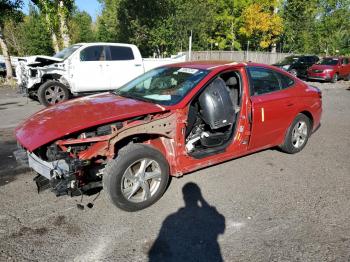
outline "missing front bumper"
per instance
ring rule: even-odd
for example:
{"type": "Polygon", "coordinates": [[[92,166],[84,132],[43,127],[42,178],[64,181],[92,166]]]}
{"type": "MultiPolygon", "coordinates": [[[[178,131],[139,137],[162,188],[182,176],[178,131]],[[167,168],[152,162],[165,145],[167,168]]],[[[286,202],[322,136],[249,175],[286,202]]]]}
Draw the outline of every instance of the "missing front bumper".
{"type": "Polygon", "coordinates": [[[29,167],[30,167],[36,172],[41,175],[50,180],[53,179],[62,178],[70,174],[70,169],[68,163],[64,160],[60,160],[49,162],[43,160],[38,157],[33,153],[28,152],[28,161],[29,167]]]}

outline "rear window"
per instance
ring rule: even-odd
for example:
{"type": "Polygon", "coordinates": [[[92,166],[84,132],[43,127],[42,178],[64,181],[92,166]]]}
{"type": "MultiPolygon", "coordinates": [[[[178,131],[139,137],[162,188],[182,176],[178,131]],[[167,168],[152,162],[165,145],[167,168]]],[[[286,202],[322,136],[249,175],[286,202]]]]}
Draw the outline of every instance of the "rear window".
{"type": "Polygon", "coordinates": [[[275,72],[279,78],[281,82],[281,89],[285,89],[293,85],[294,84],[294,80],[291,78],[283,74],[276,72],[275,72]]]}
{"type": "Polygon", "coordinates": [[[110,52],[110,59],[108,59],[114,61],[127,60],[134,60],[134,55],[132,50],[130,47],[114,46],[109,46],[110,52]]]}
{"type": "Polygon", "coordinates": [[[338,58],[323,58],[325,59],[321,60],[320,64],[323,65],[337,65],[338,63],[338,58]]]}

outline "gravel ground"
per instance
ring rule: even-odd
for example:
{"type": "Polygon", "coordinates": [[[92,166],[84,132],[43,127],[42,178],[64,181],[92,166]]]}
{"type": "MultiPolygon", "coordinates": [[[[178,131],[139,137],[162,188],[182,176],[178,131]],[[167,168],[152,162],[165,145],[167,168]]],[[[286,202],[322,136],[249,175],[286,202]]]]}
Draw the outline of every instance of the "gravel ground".
{"type": "MultiPolygon", "coordinates": [[[[57,198],[48,191],[38,194],[32,181],[34,175],[14,163],[11,153],[15,146],[12,134],[15,125],[33,112],[39,110],[41,106],[18,96],[12,90],[0,88],[0,225],[0,261],[159,261],[180,261],[186,259],[197,261],[287,261],[350,261],[350,82],[340,81],[336,84],[312,83],[323,90],[324,111],[321,128],[310,138],[309,143],[303,151],[295,155],[284,154],[276,150],[267,150],[195,172],[180,179],[174,179],[162,199],[148,209],[135,213],[127,213],[114,208],[107,200],[103,191],[91,209],[78,210],[76,205],[81,199],[66,197],[57,198]],[[199,200],[202,207],[194,206],[191,202],[199,200]],[[167,254],[166,259],[159,258],[160,252],[167,254]],[[165,241],[172,241],[171,249],[165,241]],[[170,250],[176,250],[171,255],[170,250]],[[205,250],[204,255],[199,250],[205,250]]],[[[84,197],[83,204],[92,201],[92,197],[84,197]]]]}

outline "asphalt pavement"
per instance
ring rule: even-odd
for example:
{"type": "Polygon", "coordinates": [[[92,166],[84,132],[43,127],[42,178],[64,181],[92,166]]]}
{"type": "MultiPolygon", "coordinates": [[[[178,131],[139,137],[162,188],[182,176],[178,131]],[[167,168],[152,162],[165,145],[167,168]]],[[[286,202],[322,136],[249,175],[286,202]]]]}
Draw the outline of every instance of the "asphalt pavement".
{"type": "Polygon", "coordinates": [[[38,103],[19,96],[10,88],[0,88],[0,261],[221,261],[350,261],[350,82],[340,81],[336,84],[312,83],[323,90],[324,111],[321,128],[311,137],[304,151],[291,156],[274,149],[267,150],[195,172],[178,179],[173,179],[165,194],[155,205],[136,213],[123,212],[108,202],[104,192],[93,202],[95,196],[82,198],[84,204],[92,202],[94,208],[81,210],[75,207],[82,199],[66,197],[56,198],[49,190],[38,194],[33,182],[34,174],[16,164],[11,153],[16,146],[13,136],[13,129],[22,120],[42,108],[38,103]]]}

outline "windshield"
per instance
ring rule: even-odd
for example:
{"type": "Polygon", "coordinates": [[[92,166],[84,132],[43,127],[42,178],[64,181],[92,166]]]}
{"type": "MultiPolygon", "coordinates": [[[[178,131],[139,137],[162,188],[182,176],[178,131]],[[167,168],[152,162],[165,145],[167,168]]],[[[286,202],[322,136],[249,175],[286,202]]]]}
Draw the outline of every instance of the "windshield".
{"type": "Polygon", "coordinates": [[[296,62],[299,58],[299,57],[290,56],[285,58],[280,62],[279,63],[279,64],[284,65],[289,65],[296,62]]]}
{"type": "Polygon", "coordinates": [[[152,70],[142,75],[115,91],[115,94],[122,96],[151,102],[163,105],[174,105],[181,101],[190,90],[192,90],[210,71],[183,67],[160,67],[152,70]]]}
{"type": "Polygon", "coordinates": [[[80,45],[74,45],[70,46],[62,50],[54,55],[53,57],[58,58],[64,59],[63,60],[67,58],[72,54],[79,48],[82,46],[80,45]]]}
{"type": "Polygon", "coordinates": [[[324,65],[337,65],[338,63],[338,59],[336,58],[323,58],[325,59],[321,60],[319,64],[324,65]]]}

